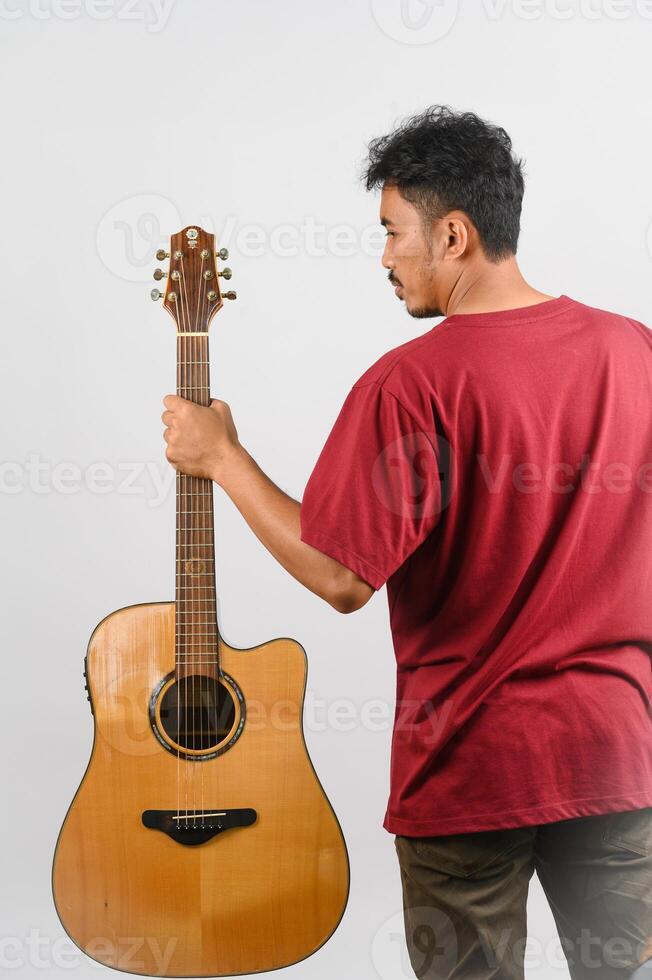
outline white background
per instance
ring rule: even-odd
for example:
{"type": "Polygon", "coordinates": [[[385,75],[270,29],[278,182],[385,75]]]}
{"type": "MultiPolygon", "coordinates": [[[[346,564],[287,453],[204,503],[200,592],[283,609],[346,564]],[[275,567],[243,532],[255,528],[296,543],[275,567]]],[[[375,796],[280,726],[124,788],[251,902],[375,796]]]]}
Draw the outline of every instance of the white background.
{"type": "MultiPolygon", "coordinates": [[[[61,822],[86,765],[93,737],[81,672],[88,637],[99,619],[122,605],[173,598],[174,476],[163,455],[161,398],[174,388],[175,328],[165,312],[148,298],[156,248],[186,223],[202,223],[230,249],[238,298],[213,322],[211,337],[213,395],[230,403],[242,443],[276,483],[298,500],[351,383],[383,352],[433,327],[433,321],[412,320],[394,296],[381,267],[377,196],[365,193],[358,180],[367,140],[435,101],[474,111],[507,129],[525,162],[526,186],[519,256],[522,272],[536,289],[620,312],[649,323],[652,300],[650,155],[652,3],[618,0],[439,1],[337,0],[319,4],[298,0],[174,0],[161,10],[152,1],[0,0],[0,59],[2,78],[2,333],[3,755],[1,957],[16,977],[91,978],[107,972],[74,950],[55,915],[50,888],[52,854],[61,822]],[[110,468],[98,482],[98,462],[110,468]]],[[[320,699],[303,721],[310,756],[345,832],[351,863],[351,890],[346,914],[333,937],[315,955],[277,976],[401,980],[412,976],[403,948],[400,882],[392,837],[383,829],[394,699],[394,661],[384,589],[356,614],[341,616],[291,578],[261,546],[228,498],[216,491],[219,621],[226,642],[245,648],[281,635],[298,638],[309,654],[308,698],[320,699]],[[386,722],[371,726],[364,711],[377,700],[386,706],[386,722]]],[[[549,909],[535,877],[530,886],[528,980],[567,979],[549,909]]]]}

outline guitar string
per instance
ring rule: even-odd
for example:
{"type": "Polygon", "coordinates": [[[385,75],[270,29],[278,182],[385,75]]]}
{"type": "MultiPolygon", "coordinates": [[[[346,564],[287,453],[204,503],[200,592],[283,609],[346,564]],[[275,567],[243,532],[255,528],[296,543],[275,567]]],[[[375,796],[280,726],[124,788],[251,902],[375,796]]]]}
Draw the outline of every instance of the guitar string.
{"type": "MultiPolygon", "coordinates": [[[[177,683],[177,698],[179,715],[182,696],[184,704],[183,717],[183,724],[187,734],[187,676],[184,669],[183,677],[179,677],[177,683]]],[[[182,512],[188,508],[185,499],[185,485],[182,473],[177,472],[177,497],[178,505],[182,512]]],[[[178,518],[178,552],[177,557],[183,556],[186,549],[182,520],[178,518]]],[[[187,768],[184,764],[185,823],[187,828],[188,805],[187,794],[187,768]]],[[[177,731],[178,751],[180,756],[180,745],[188,741],[183,736],[181,723],[179,718],[177,731]]],[[[180,288],[179,293],[179,311],[182,331],[184,328],[184,317],[183,296],[180,288]]],[[[185,621],[186,605],[185,590],[182,596],[178,589],[179,611],[183,610],[185,621]]],[[[181,395],[184,387],[183,367],[179,366],[179,385],[177,394],[181,395]]],[[[177,641],[178,663],[181,664],[180,651],[181,624],[177,631],[177,641]]],[[[179,350],[183,350],[183,342],[179,338],[178,345],[179,350]]],[[[183,578],[176,578],[177,584],[183,582],[183,578]]],[[[185,360],[183,352],[180,361],[185,360]]]]}
{"type": "MultiPolygon", "coordinates": [[[[200,750],[203,750],[204,735],[203,734],[204,686],[203,674],[205,668],[201,665],[199,675],[199,687],[200,739],[200,750]]],[[[203,299],[204,285],[205,281],[203,275],[204,256],[202,250],[200,270],[199,271],[200,279],[194,330],[197,334],[199,327],[199,312],[201,303],[203,299]]],[[[200,758],[198,763],[200,768],[201,818],[201,827],[204,828],[204,772],[203,759],[200,758]]],[[[192,337],[197,343],[200,363],[202,355],[202,337],[192,337]]],[[[200,382],[203,369],[196,371],[197,358],[193,366],[194,375],[200,382]]],[[[197,508],[197,513],[203,515],[204,511],[204,498],[200,497],[201,509],[197,508]]],[[[203,389],[199,388],[199,400],[202,404],[203,389]]],[[[202,582],[201,572],[196,578],[200,586],[202,582]]],[[[203,565],[198,561],[197,569],[201,569],[203,565]]],[[[198,638],[203,631],[203,627],[199,629],[198,638]]],[[[199,649],[201,650],[203,640],[200,639],[199,649]]],[[[201,531],[201,536],[205,538],[205,532],[201,531]]],[[[202,481],[198,481],[201,490],[202,481]]],[[[198,601],[198,605],[202,606],[202,601],[198,601]]],[[[204,590],[200,589],[200,596],[204,590]]],[[[204,657],[200,655],[200,661],[204,657]]]]}
{"type": "MultiPolygon", "coordinates": [[[[181,500],[179,472],[176,472],[176,539],[175,544],[176,548],[175,561],[175,669],[177,692],[177,728],[176,732],[177,750],[177,827],[180,827],[180,741],[181,737],[180,724],[180,692],[179,688],[180,680],[180,644],[181,626],[179,621],[181,597],[179,586],[179,558],[181,553],[180,544],[180,532],[181,512],[183,508],[181,500]]],[[[181,344],[177,337],[177,394],[181,389],[182,358],[179,356],[181,344]]]]}
{"type": "MultiPolygon", "coordinates": [[[[219,630],[217,620],[217,603],[214,520],[214,501],[211,481],[207,484],[211,495],[207,500],[210,516],[210,525],[213,530],[212,537],[212,545],[210,549],[211,559],[211,579],[212,589],[211,593],[214,597],[214,609],[211,619],[213,625],[215,646],[213,652],[213,657],[207,657],[209,661],[213,661],[211,665],[214,669],[216,675],[213,679],[214,689],[215,731],[214,744],[219,744],[220,737],[219,730],[220,721],[219,717],[220,691],[219,630]]],[[[208,403],[209,406],[211,401],[210,388],[210,365],[208,332],[205,341],[205,364],[202,369],[202,380],[205,380],[208,403]]],[[[216,797],[219,801],[218,782],[219,768],[215,768],[216,777],[215,784],[216,797]]]]}
{"type": "MultiPolygon", "coordinates": [[[[209,558],[207,564],[209,582],[212,586],[210,597],[216,601],[214,579],[215,558],[214,543],[214,524],[212,482],[206,479],[204,486],[206,496],[201,497],[205,504],[202,508],[202,513],[209,518],[209,530],[208,534],[211,538],[209,550],[209,558]]],[[[203,345],[201,352],[199,377],[206,397],[206,405],[210,406],[210,370],[208,340],[208,332],[202,339],[203,345]]],[[[210,692],[213,688],[216,694],[219,690],[219,681],[211,675],[211,670],[207,670],[206,695],[207,748],[211,749],[213,742],[210,733],[210,692]]],[[[202,274],[202,309],[206,309],[206,328],[208,324],[208,292],[207,281],[202,274]]],[[[216,621],[209,631],[209,643],[217,642],[217,626],[216,621]]],[[[204,667],[212,667],[210,655],[206,656],[202,651],[200,660],[209,662],[204,667]]],[[[202,761],[202,814],[203,812],[203,765],[202,761]]],[[[217,707],[216,710],[216,719],[215,738],[217,738],[217,707]]],[[[203,612],[199,618],[203,621],[203,612]]]]}
{"type": "MultiPolygon", "coordinates": [[[[190,314],[185,282],[185,272],[183,258],[183,252],[180,256],[180,293],[182,328],[184,330],[184,299],[186,308],[185,329],[189,331],[190,323],[190,314]]],[[[188,744],[188,703],[189,695],[188,674],[184,669],[184,745],[187,752],[190,748],[188,744]]],[[[188,761],[186,757],[184,769],[185,811],[185,826],[188,830],[188,821],[189,807],[188,794],[189,772],[188,761]]],[[[183,495],[188,503],[192,503],[192,484],[188,485],[186,474],[181,474],[181,479],[183,490],[183,495]]],[[[187,522],[184,531],[183,553],[187,559],[189,546],[187,522]]],[[[187,608],[187,598],[184,591],[184,608],[187,608]]],[[[192,509],[184,504],[184,509],[192,509]]],[[[190,794],[192,802],[192,789],[190,794]]],[[[183,387],[187,390],[187,384],[183,387]]],[[[192,606],[192,596],[190,601],[192,606]]]]}
{"type": "MultiPolygon", "coordinates": [[[[215,736],[212,744],[218,745],[220,740],[219,729],[219,719],[220,689],[219,630],[217,619],[217,588],[216,577],[214,501],[212,483],[210,483],[210,497],[207,502],[210,508],[210,524],[213,529],[213,545],[211,549],[211,580],[212,588],[211,593],[214,597],[214,614],[211,618],[214,622],[214,661],[213,668],[215,673],[214,686],[215,736]]],[[[210,406],[210,374],[209,341],[206,337],[206,382],[208,393],[208,402],[210,406]]],[[[220,795],[218,791],[219,783],[219,756],[215,766],[215,799],[219,801],[220,795]]]]}

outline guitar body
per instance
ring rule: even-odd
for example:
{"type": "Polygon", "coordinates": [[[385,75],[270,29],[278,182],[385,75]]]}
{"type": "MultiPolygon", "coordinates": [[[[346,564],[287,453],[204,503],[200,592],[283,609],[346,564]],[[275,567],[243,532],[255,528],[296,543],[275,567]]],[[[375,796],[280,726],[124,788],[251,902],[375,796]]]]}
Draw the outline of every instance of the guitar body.
{"type": "MultiPolygon", "coordinates": [[[[95,720],[94,742],[88,767],[63,823],[53,861],[53,891],[58,914],[71,940],[96,961],[130,973],[182,977],[220,976],[274,970],[303,960],[322,946],[335,930],[347,904],[349,885],[348,855],[340,826],[311,764],[303,736],[302,712],[308,665],[302,645],[284,637],[248,649],[230,648],[219,635],[220,681],[227,709],[222,733],[199,741],[195,754],[186,758],[161,721],[165,715],[169,730],[175,701],[165,702],[175,684],[175,602],[133,605],[113,613],[99,623],[90,640],[86,662],[88,687],[95,720]]],[[[201,677],[201,661],[194,662],[192,673],[201,677]]]]}

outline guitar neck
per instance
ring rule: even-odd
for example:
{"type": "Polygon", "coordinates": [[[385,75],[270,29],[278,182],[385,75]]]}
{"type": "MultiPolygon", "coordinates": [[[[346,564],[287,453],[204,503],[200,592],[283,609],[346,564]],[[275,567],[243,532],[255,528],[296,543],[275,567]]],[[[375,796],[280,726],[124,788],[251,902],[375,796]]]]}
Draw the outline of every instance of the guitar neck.
{"type": "MultiPolygon", "coordinates": [[[[190,476],[177,472],[176,485],[176,650],[176,672],[178,678],[192,674],[194,669],[201,664],[206,671],[212,673],[219,669],[217,610],[215,575],[213,495],[211,480],[190,476]]],[[[180,331],[177,336],[177,394],[198,404],[208,406],[210,402],[208,335],[185,335],[180,331]]]]}

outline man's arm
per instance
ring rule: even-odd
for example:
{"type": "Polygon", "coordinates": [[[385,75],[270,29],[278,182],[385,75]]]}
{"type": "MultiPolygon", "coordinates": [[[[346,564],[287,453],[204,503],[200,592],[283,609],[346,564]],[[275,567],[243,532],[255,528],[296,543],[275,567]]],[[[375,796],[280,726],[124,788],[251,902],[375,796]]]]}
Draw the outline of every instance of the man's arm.
{"type": "Polygon", "coordinates": [[[342,563],[300,540],[300,503],[289,496],[273,483],[239,442],[229,407],[225,402],[214,400],[209,407],[200,406],[175,395],[169,395],[163,400],[166,407],[161,419],[168,426],[163,435],[168,445],[165,456],[176,469],[189,475],[211,479],[225,490],[261,543],[292,576],[338,611],[344,613],[355,611],[364,605],[376,590],[342,563]]]}
{"type": "Polygon", "coordinates": [[[219,483],[234,503],[254,533],[267,549],[293,577],[340,612],[347,613],[361,608],[374,593],[374,589],[349,568],[300,539],[300,504],[275,485],[241,445],[219,475],[219,483]]]}

